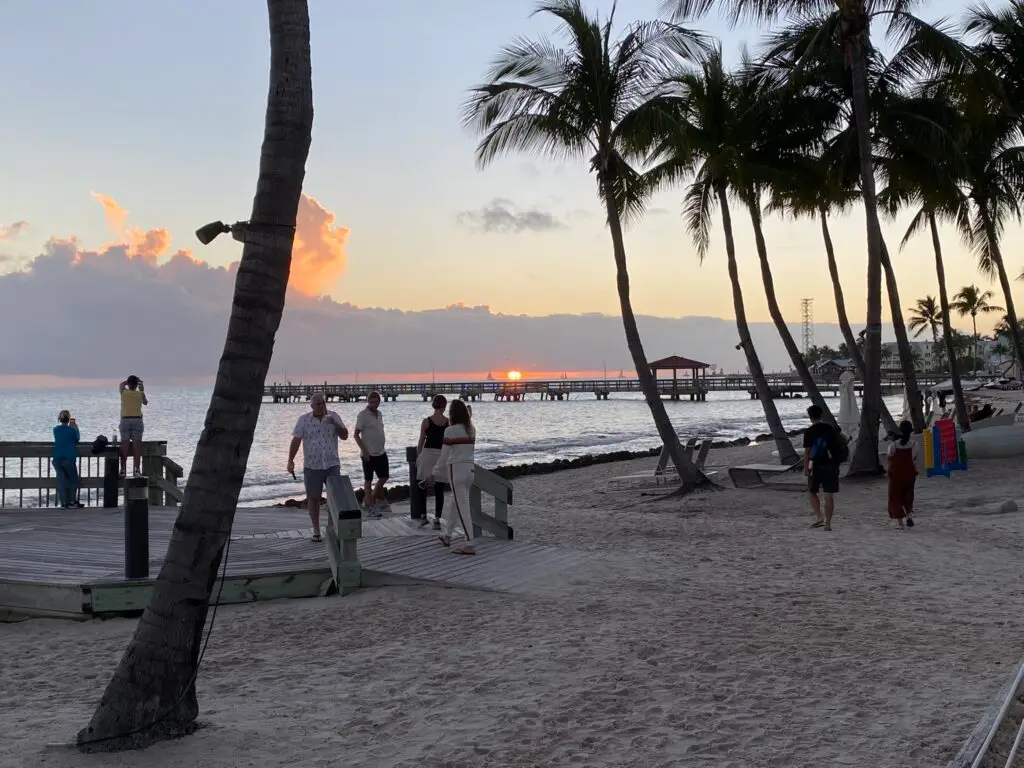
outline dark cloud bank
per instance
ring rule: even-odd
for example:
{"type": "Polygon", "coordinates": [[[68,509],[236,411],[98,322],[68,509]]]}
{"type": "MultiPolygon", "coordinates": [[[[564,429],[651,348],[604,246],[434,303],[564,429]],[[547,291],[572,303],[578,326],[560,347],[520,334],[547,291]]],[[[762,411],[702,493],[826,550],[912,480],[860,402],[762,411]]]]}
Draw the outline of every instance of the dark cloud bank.
{"type": "MultiPolygon", "coordinates": [[[[234,279],[232,269],[212,268],[180,252],[162,264],[129,255],[126,246],[111,246],[99,252],[82,252],[74,241],[54,241],[22,271],[0,275],[0,325],[4,330],[4,343],[0,347],[0,375],[26,374],[115,379],[133,370],[147,376],[181,377],[213,375],[223,344],[234,279]]],[[[392,373],[420,371],[501,371],[513,365],[536,370],[597,370],[605,363],[612,374],[631,367],[619,318],[593,314],[532,317],[494,314],[486,307],[456,307],[420,312],[360,308],[290,292],[274,355],[271,377],[369,371],[392,373]]],[[[640,317],[640,326],[650,358],[679,353],[736,371],[746,368],[741,355],[734,349],[736,334],[733,321],[696,317],[677,319],[640,317]]],[[[772,326],[758,323],[752,332],[767,369],[788,369],[788,360],[772,326]]],[[[816,343],[838,343],[840,337],[836,326],[817,326],[816,343]]]]}

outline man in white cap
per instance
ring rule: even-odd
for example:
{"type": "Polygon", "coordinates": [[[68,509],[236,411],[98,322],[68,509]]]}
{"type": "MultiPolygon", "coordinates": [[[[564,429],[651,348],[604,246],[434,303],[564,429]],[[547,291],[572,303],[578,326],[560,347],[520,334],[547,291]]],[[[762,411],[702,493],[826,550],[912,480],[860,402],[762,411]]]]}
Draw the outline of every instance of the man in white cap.
{"type": "MultiPolygon", "coordinates": [[[[324,394],[316,393],[310,399],[311,412],[302,415],[298,420],[294,429],[289,451],[287,469],[294,477],[295,457],[301,444],[303,448],[304,460],[303,475],[308,509],[314,534],[313,542],[322,541],[319,517],[321,496],[328,477],[332,475],[340,475],[340,461],[338,449],[338,439],[344,440],[348,439],[348,429],[338,414],[327,409],[324,394]]],[[[333,524],[328,518],[328,528],[333,524]]]]}

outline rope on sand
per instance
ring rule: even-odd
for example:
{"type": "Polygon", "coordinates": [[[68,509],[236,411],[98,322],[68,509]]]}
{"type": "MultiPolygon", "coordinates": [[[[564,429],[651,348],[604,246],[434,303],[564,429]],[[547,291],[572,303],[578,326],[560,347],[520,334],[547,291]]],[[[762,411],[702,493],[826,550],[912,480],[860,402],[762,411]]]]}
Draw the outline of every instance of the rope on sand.
{"type": "MultiPolygon", "coordinates": [[[[1014,675],[1001,689],[997,699],[999,705],[993,705],[975,727],[958,753],[949,764],[947,768],[980,768],[1015,699],[1020,695],[1024,686],[1024,663],[1022,663],[1014,675]]],[[[1006,765],[1011,766],[1024,734],[1024,723],[1022,723],[1006,765]]]]}

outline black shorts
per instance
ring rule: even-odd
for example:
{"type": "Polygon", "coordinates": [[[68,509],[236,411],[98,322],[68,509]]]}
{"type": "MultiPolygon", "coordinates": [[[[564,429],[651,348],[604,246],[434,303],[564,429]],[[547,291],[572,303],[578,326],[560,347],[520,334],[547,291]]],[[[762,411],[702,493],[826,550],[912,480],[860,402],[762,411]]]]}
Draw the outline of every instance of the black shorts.
{"type": "Polygon", "coordinates": [[[813,464],[811,473],[808,479],[808,488],[810,492],[815,494],[821,491],[827,494],[834,494],[839,492],[839,468],[838,464],[828,463],[826,464],[813,464]]]}
{"type": "Polygon", "coordinates": [[[389,479],[389,463],[387,453],[376,456],[362,457],[362,465],[364,476],[364,480],[368,483],[372,481],[375,475],[379,480],[383,481],[389,479]]]}

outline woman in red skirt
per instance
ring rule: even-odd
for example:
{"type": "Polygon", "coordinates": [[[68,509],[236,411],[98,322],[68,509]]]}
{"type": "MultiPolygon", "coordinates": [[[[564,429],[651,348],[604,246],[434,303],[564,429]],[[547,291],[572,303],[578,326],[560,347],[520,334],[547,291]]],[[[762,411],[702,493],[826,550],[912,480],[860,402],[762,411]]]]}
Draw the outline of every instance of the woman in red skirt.
{"type": "Polygon", "coordinates": [[[913,516],[914,492],[917,474],[918,445],[910,440],[914,429],[909,421],[903,421],[900,425],[901,438],[891,443],[887,453],[888,459],[888,507],[889,517],[896,521],[896,527],[900,530],[914,525],[913,516]]]}

